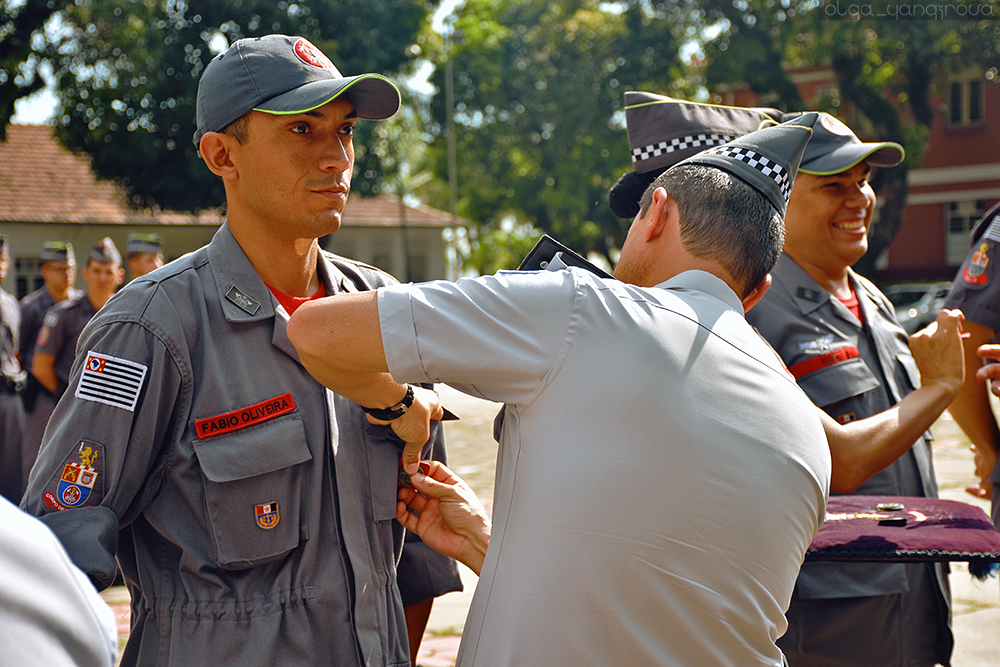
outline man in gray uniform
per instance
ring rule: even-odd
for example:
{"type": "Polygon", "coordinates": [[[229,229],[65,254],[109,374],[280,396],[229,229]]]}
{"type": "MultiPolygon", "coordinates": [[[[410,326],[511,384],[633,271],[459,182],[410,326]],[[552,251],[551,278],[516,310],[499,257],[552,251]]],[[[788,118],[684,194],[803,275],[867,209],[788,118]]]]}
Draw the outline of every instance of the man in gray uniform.
{"type": "Polygon", "coordinates": [[[164,262],[162,250],[163,242],[162,236],[158,234],[150,234],[130,233],[127,237],[127,265],[133,279],[151,272],[163,266],[164,262]]]}
{"type": "MultiPolygon", "coordinates": [[[[832,418],[844,425],[892,410],[920,384],[918,370],[890,303],[872,283],[849,269],[864,254],[876,198],[868,182],[872,165],[891,167],[903,159],[902,147],[892,143],[862,143],[842,122],[823,113],[806,150],[788,205],[784,251],[773,272],[774,284],[748,319],[774,347],[807,395],[832,418]]],[[[779,642],[791,665],[818,666],[851,664],[880,666],[948,664],[953,644],[946,565],[929,563],[893,564],[815,562],[804,563],[788,613],[789,630],[779,642]]],[[[904,453],[889,456],[890,463],[873,476],[860,475],[856,494],[938,497],[928,433],[909,437],[904,453]]],[[[864,459],[831,443],[835,470],[867,465],[864,459]]]]}
{"type": "MultiPolygon", "coordinates": [[[[22,467],[22,457],[21,444],[25,422],[23,407],[19,393],[26,385],[26,376],[21,367],[17,355],[21,313],[17,298],[0,287],[0,494],[16,503],[25,491],[21,473],[22,467]]],[[[9,242],[6,234],[0,234],[0,284],[5,280],[10,265],[9,242]]]]}
{"type": "Polygon", "coordinates": [[[20,338],[20,357],[21,365],[28,375],[27,387],[21,393],[26,415],[26,422],[22,450],[23,476],[22,485],[26,487],[29,473],[38,451],[46,425],[54,404],[31,373],[35,345],[46,314],[51,307],[62,301],[79,298],[83,293],[73,287],[78,272],[72,244],[61,241],[43,242],[41,253],[41,273],[45,285],[21,299],[22,320],[20,338]],[[38,407],[40,395],[42,406],[38,407]]]}
{"type": "Polygon", "coordinates": [[[976,374],[984,362],[977,354],[977,349],[984,344],[997,344],[997,333],[1000,329],[1000,282],[996,269],[997,258],[1000,251],[1000,202],[987,211],[977,223],[971,234],[972,247],[955,280],[946,302],[945,308],[960,308],[966,317],[964,329],[970,335],[965,342],[966,360],[966,375],[962,391],[948,410],[972,442],[975,450],[976,474],[979,478],[979,484],[969,489],[975,496],[992,499],[992,517],[995,525],[1000,529],[1000,465],[997,460],[1000,449],[1000,434],[983,379],[976,374]]]}
{"type": "MultiPolygon", "coordinates": [[[[394,281],[379,270],[320,251],[317,239],[338,229],[350,187],[354,158],[352,138],[357,118],[386,119],[399,108],[398,90],[380,74],[344,77],[321,51],[302,37],[271,35],[237,41],[208,65],[198,86],[196,143],[207,166],[224,181],[228,207],[227,221],[207,246],[129,284],[99,312],[83,332],[68,389],[53,416],[23,505],[54,528],[76,563],[104,586],[115,576],[115,553],[132,597],[132,631],[121,662],[126,665],[399,666],[410,664],[394,565],[403,531],[393,519],[401,443],[389,427],[370,423],[361,407],[325,389],[305,372],[285,333],[288,317],[301,303],[321,295],[368,290],[394,281]]],[[[442,414],[435,392],[417,388],[422,403],[435,417],[442,414]]],[[[424,441],[440,439],[440,425],[423,431],[424,441]]]]}
{"type": "Polygon", "coordinates": [[[88,288],[80,297],[63,301],[53,306],[46,315],[36,343],[31,372],[47,393],[53,407],[65,391],[76,355],[77,341],[85,326],[113,295],[123,280],[124,274],[121,264],[121,256],[111,238],[105,237],[91,248],[87,262],[81,274],[88,288]]]}
{"type": "MultiPolygon", "coordinates": [[[[386,369],[399,381],[444,381],[472,394],[505,403],[490,549],[454,550],[482,574],[463,634],[458,665],[781,665],[781,654],[773,641],[784,631],[783,613],[805,550],[823,519],[831,460],[818,415],[776,356],[742,317],[768,287],[768,272],[780,252],[785,197],[814,116],[791,125],[765,129],[695,157],[663,174],[650,188],[625,243],[613,281],[551,260],[548,270],[386,288],[307,304],[292,318],[288,333],[311,373],[368,406],[412,405],[390,422],[402,432],[427,421],[406,387],[384,379],[386,369]]],[[[405,470],[415,472],[414,448],[407,447],[405,470]]]]}

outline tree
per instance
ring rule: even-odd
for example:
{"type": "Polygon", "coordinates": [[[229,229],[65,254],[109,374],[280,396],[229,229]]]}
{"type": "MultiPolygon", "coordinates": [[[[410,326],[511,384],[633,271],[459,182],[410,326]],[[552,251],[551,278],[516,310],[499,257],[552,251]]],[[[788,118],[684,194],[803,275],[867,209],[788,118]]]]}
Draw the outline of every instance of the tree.
{"type": "Polygon", "coordinates": [[[43,59],[33,43],[34,35],[43,31],[46,24],[66,3],[53,0],[33,2],[16,2],[12,0],[0,0],[0,141],[6,140],[6,127],[14,111],[14,105],[17,100],[31,95],[45,87],[45,82],[37,71],[43,59]]]}
{"type": "MultiPolygon", "coordinates": [[[[623,117],[623,93],[630,88],[682,95],[686,90],[680,66],[672,5],[641,0],[613,3],[590,0],[551,2],[544,0],[467,0],[452,23],[452,39],[426,31],[421,44],[438,65],[433,81],[443,93],[446,58],[453,58],[459,215],[476,223],[470,234],[475,257],[495,257],[496,252],[476,252],[477,237],[492,245],[503,222],[510,229],[523,229],[526,223],[551,234],[580,252],[596,252],[612,260],[627,231],[627,224],[614,217],[607,205],[607,191],[620,175],[631,168],[623,117]]],[[[432,100],[432,165],[440,180],[447,181],[445,101],[440,93],[432,100]]],[[[447,209],[447,192],[439,190],[432,203],[447,209]]]]}
{"type": "MultiPolygon", "coordinates": [[[[22,47],[3,60],[5,68],[18,59],[31,64],[47,60],[52,66],[59,105],[55,132],[63,146],[89,155],[97,177],[118,181],[129,195],[132,206],[194,211],[219,206],[224,198],[220,182],[202,165],[193,142],[196,90],[201,73],[212,57],[238,38],[277,32],[304,35],[328,54],[344,74],[370,72],[391,73],[400,71],[415,59],[411,46],[430,9],[429,3],[409,0],[303,0],[296,2],[265,0],[208,0],[191,4],[174,0],[90,0],[86,2],[49,3],[50,15],[58,13],[61,30],[42,33],[36,28],[33,37],[36,43],[26,58],[22,47]]],[[[355,181],[355,191],[377,191],[382,175],[376,156],[364,150],[371,131],[363,125],[358,158],[363,176],[355,181]]],[[[26,26],[38,25],[39,17],[23,18],[24,10],[15,18],[26,26]]],[[[24,29],[14,33],[24,42],[24,29]]]]}
{"type": "Polygon", "coordinates": [[[908,189],[907,172],[919,166],[936,112],[930,104],[938,83],[947,72],[978,62],[987,67],[996,62],[1000,39],[997,5],[968,0],[945,4],[918,1],[904,5],[881,0],[866,4],[749,0],[694,0],[702,11],[684,14],[697,19],[698,35],[715,35],[702,41],[707,62],[706,83],[711,91],[721,83],[746,82],[758,95],[776,95],[777,105],[789,110],[807,108],[787,72],[787,67],[802,64],[829,64],[837,79],[839,95],[820,102],[821,109],[835,114],[845,103],[861,113],[875,138],[902,143],[908,157],[899,167],[878,171],[876,184],[882,204],[879,218],[869,233],[869,252],[854,268],[870,277],[880,254],[889,245],[901,225],[908,189]],[[966,20],[940,20],[974,16],[987,11],[990,16],[966,20]]]}

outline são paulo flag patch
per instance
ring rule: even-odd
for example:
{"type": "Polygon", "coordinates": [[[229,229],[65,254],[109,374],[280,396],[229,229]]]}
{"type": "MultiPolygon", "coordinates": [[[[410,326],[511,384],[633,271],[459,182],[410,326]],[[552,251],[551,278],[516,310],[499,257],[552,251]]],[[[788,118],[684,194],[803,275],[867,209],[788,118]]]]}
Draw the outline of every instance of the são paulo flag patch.
{"type": "Polygon", "coordinates": [[[83,371],[75,392],[76,398],[102,403],[130,411],[134,410],[148,367],[132,361],[91,351],[87,353],[83,371]]]}

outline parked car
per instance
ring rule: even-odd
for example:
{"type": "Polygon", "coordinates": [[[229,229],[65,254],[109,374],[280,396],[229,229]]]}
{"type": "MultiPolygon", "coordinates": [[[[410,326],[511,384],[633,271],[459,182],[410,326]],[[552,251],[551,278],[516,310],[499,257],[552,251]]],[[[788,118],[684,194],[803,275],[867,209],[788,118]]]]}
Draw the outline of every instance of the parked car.
{"type": "Polygon", "coordinates": [[[903,328],[911,335],[935,320],[938,313],[943,307],[946,298],[952,286],[951,282],[940,282],[936,283],[912,283],[892,285],[885,288],[883,292],[887,296],[894,306],[897,319],[903,328]]]}

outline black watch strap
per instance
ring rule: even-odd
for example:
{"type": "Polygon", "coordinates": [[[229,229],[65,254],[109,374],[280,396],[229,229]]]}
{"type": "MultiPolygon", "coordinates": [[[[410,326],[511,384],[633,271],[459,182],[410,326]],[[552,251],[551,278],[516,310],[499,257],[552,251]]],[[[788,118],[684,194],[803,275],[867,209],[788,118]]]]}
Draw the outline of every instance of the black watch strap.
{"type": "Polygon", "coordinates": [[[390,421],[398,418],[405,414],[413,403],[414,397],[413,385],[407,384],[406,394],[398,404],[389,408],[370,408],[362,406],[362,409],[368,414],[382,421],[390,421]]]}

